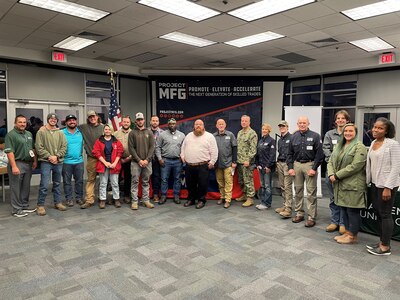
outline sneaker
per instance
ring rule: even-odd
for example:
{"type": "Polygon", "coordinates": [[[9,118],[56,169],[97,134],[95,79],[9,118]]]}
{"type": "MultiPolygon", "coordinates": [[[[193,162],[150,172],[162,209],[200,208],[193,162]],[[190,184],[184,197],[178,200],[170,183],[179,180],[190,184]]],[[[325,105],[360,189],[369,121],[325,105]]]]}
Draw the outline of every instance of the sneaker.
{"type": "Polygon", "coordinates": [[[65,205],[69,207],[73,207],[74,205],[73,201],[71,200],[67,200],[65,203],[65,205]]]}
{"type": "Polygon", "coordinates": [[[15,217],[19,218],[28,216],[28,213],[27,213],[23,211],[19,211],[16,213],[11,214],[15,217]]]}
{"type": "Polygon", "coordinates": [[[260,205],[256,205],[256,208],[259,210],[268,210],[270,207],[263,204],[258,204],[260,205]]]}
{"type": "Polygon", "coordinates": [[[55,208],[60,211],[66,211],[66,206],[64,206],[61,202],[56,204],[55,203],[55,208]]]}
{"type": "Polygon", "coordinates": [[[275,212],[279,214],[284,211],[285,211],[285,206],[281,207],[277,208],[276,207],[275,212]]]}
{"type": "Polygon", "coordinates": [[[242,204],[242,207],[249,207],[253,205],[254,205],[254,203],[253,199],[249,198],[246,199],[248,200],[244,201],[246,202],[242,204]]]}
{"type": "Polygon", "coordinates": [[[380,245],[380,243],[375,243],[373,244],[368,244],[367,243],[366,248],[371,250],[372,249],[378,248],[380,245]]]}
{"type": "Polygon", "coordinates": [[[144,206],[150,209],[154,208],[154,205],[148,200],[149,201],[144,201],[144,206]]]}
{"type": "Polygon", "coordinates": [[[38,205],[37,210],[36,212],[38,216],[42,216],[46,215],[46,211],[44,207],[45,206],[39,206],[38,205]]]}
{"type": "Polygon", "coordinates": [[[379,256],[387,256],[391,254],[391,249],[389,248],[388,250],[384,251],[379,247],[372,249],[367,249],[368,252],[374,255],[379,256]]]}
{"type": "Polygon", "coordinates": [[[37,208],[36,207],[34,208],[26,208],[22,209],[22,212],[25,213],[31,213],[36,212],[37,208]]]}

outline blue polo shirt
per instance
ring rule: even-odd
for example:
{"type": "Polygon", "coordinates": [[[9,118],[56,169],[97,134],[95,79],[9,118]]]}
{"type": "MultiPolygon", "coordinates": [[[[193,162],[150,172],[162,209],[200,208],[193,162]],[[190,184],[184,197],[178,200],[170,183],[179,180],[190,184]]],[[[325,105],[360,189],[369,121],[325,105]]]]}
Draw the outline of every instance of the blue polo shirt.
{"type": "Polygon", "coordinates": [[[67,143],[67,149],[66,154],[64,158],[64,163],[67,164],[74,164],[83,163],[83,155],[82,157],[83,149],[83,138],[82,134],[78,128],[76,126],[76,129],[74,133],[70,133],[67,128],[62,129],[62,131],[66,137],[67,143]]]}

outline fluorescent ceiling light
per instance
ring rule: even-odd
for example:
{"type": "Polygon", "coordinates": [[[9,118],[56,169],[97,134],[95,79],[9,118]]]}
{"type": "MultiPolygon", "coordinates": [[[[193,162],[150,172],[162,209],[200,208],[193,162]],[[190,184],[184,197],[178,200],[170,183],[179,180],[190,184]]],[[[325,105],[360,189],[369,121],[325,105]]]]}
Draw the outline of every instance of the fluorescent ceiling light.
{"type": "Polygon", "coordinates": [[[186,0],[139,0],[138,3],[158,9],[163,11],[183,17],[189,19],[193,20],[198,22],[203,20],[220,14],[220,12],[216,11],[194,3],[186,0]]]}
{"type": "Polygon", "coordinates": [[[228,12],[228,14],[247,21],[251,21],[271,15],[275,14],[301,6],[311,3],[315,2],[315,0],[279,0],[281,1],[273,0],[262,0],[264,1],[257,2],[243,7],[232,11],[228,12]]]}
{"type": "Polygon", "coordinates": [[[242,38],[237,39],[226,42],[224,43],[230,45],[237,47],[243,47],[259,43],[268,41],[285,37],[285,36],[280,34],[269,31],[262,33],[253,35],[242,38]]]}
{"type": "Polygon", "coordinates": [[[400,11],[400,0],[388,0],[386,1],[382,1],[348,10],[342,11],[343,14],[354,20],[358,20],[370,17],[386,14],[398,11],[400,11]]]}
{"type": "Polygon", "coordinates": [[[111,13],[107,12],[93,8],[81,5],[67,1],[61,0],[19,0],[19,3],[25,4],[37,7],[54,11],[74,16],[94,21],[97,21],[111,13]]]}
{"type": "Polygon", "coordinates": [[[173,32],[159,37],[161,38],[169,40],[187,44],[199,47],[203,47],[211,45],[216,43],[216,42],[208,40],[178,32],[173,32]]]}
{"type": "Polygon", "coordinates": [[[97,42],[97,41],[89,39],[71,36],[64,40],[54,45],[53,47],[58,48],[66,49],[70,50],[77,51],[88,46],[93,44],[97,42]]]}
{"type": "Polygon", "coordinates": [[[361,39],[363,40],[361,40],[352,41],[348,42],[360,48],[369,52],[382,50],[395,48],[394,47],[383,40],[377,37],[373,37],[375,38],[361,39]]]}

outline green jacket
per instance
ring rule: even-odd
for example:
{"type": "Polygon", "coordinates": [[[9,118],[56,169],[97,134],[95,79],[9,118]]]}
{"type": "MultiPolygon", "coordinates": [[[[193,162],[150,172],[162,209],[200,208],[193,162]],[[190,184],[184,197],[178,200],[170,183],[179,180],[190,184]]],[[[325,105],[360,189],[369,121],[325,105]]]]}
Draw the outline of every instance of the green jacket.
{"type": "Polygon", "coordinates": [[[64,157],[66,153],[67,147],[67,143],[66,138],[62,131],[57,128],[53,130],[46,129],[46,126],[42,126],[37,133],[36,138],[35,147],[39,162],[40,161],[48,161],[49,157],[54,155],[58,157],[58,162],[63,162],[64,157]]]}
{"type": "Polygon", "coordinates": [[[345,207],[356,208],[366,208],[366,173],[365,169],[367,156],[367,151],[365,146],[359,141],[350,145],[346,148],[342,149],[342,151],[334,151],[331,156],[328,163],[328,176],[335,175],[338,179],[333,183],[334,193],[334,201],[336,205],[345,207]]]}

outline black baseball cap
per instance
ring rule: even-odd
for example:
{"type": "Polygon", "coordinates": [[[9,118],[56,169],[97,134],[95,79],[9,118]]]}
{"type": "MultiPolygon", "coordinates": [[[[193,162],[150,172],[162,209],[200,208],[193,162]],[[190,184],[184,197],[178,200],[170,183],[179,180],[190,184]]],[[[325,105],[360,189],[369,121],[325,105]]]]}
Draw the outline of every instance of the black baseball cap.
{"type": "Polygon", "coordinates": [[[65,121],[68,121],[69,119],[73,119],[77,120],[76,116],[72,114],[66,116],[65,121]]]}

